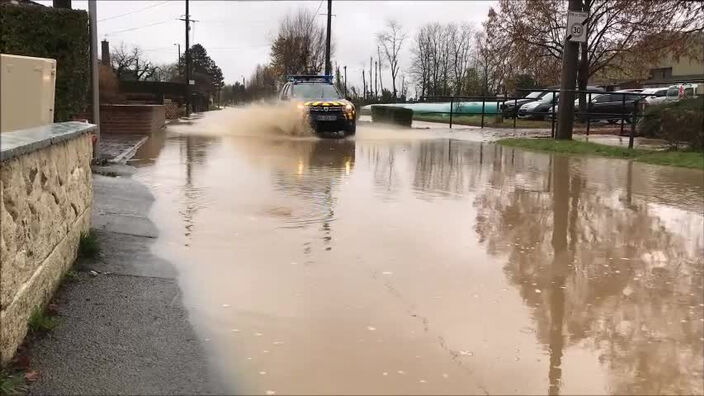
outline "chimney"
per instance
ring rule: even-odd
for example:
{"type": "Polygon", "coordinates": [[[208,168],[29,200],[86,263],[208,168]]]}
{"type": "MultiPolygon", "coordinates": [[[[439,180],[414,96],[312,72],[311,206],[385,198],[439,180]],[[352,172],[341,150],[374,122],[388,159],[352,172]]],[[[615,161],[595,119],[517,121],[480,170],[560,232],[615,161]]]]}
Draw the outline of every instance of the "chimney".
{"type": "Polygon", "coordinates": [[[71,0],[53,0],[53,7],[56,8],[60,8],[71,9],[71,0]]]}
{"type": "Polygon", "coordinates": [[[111,62],[110,59],[109,42],[106,40],[102,40],[101,43],[101,63],[106,66],[110,66],[111,62]]]}

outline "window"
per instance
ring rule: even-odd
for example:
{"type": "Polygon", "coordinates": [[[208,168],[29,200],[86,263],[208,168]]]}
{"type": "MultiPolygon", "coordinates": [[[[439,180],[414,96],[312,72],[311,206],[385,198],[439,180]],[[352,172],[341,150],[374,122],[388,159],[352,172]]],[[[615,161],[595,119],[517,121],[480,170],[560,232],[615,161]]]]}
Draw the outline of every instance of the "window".
{"type": "Polygon", "coordinates": [[[292,97],[307,99],[339,99],[342,97],[333,85],[324,83],[303,83],[293,85],[292,90],[292,97]]]}
{"type": "Polygon", "coordinates": [[[677,97],[678,95],[678,87],[674,86],[676,87],[670,87],[667,91],[667,96],[670,97],[677,97]]]}
{"type": "Polygon", "coordinates": [[[651,79],[654,80],[666,80],[672,78],[672,68],[670,67],[668,68],[661,68],[651,69],[651,79]]]}
{"type": "Polygon", "coordinates": [[[659,90],[654,93],[654,96],[659,97],[665,97],[668,91],[667,89],[662,89],[664,90],[659,90]]]}
{"type": "Polygon", "coordinates": [[[541,98],[541,102],[546,103],[551,103],[553,100],[553,95],[556,103],[559,97],[559,93],[560,92],[556,93],[551,92],[546,94],[541,98]]]}
{"type": "Polygon", "coordinates": [[[593,101],[596,103],[603,103],[613,101],[613,95],[607,94],[602,94],[604,95],[600,95],[593,101]]]}
{"type": "Polygon", "coordinates": [[[694,96],[694,89],[691,87],[684,89],[684,94],[687,98],[688,97],[694,96]]]}

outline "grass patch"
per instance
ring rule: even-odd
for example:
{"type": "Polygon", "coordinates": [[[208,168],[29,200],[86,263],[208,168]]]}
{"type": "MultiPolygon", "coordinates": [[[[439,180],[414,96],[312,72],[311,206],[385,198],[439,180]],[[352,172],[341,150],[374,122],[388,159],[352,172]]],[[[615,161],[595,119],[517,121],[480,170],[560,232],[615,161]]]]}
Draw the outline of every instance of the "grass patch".
{"type": "Polygon", "coordinates": [[[28,389],[22,373],[11,373],[5,370],[0,370],[0,395],[22,395],[26,393],[28,389]]]}
{"type": "MultiPolygon", "coordinates": [[[[453,125],[481,126],[481,115],[453,115],[453,125]]],[[[516,128],[551,128],[551,122],[542,120],[516,119],[516,128]]],[[[444,123],[449,123],[449,114],[414,114],[413,120],[444,123]]],[[[504,119],[503,122],[496,122],[496,117],[492,115],[485,115],[484,120],[484,125],[487,127],[498,128],[513,128],[513,119],[504,119]]]]}
{"type": "Polygon", "coordinates": [[[38,307],[35,307],[29,319],[28,324],[30,331],[34,333],[44,333],[50,331],[55,328],[58,324],[58,319],[47,314],[45,311],[38,307]]]}
{"type": "Polygon", "coordinates": [[[100,252],[100,248],[98,240],[95,231],[91,230],[87,233],[81,234],[79,241],[78,252],[78,259],[87,259],[96,258],[100,252]]]}
{"type": "Polygon", "coordinates": [[[639,162],[688,168],[704,169],[704,152],[675,150],[661,151],[634,149],[629,149],[621,147],[604,145],[590,142],[544,139],[518,138],[500,139],[497,144],[513,147],[550,152],[573,154],[600,155],[600,156],[632,159],[639,162]]]}
{"type": "Polygon", "coordinates": [[[59,321],[56,317],[51,316],[45,311],[38,307],[35,307],[31,315],[27,324],[29,326],[29,330],[33,333],[44,333],[48,332],[52,330],[59,325],[59,321]]]}
{"type": "Polygon", "coordinates": [[[68,270],[63,276],[63,282],[70,282],[75,281],[79,279],[78,272],[74,270],[70,269],[72,270],[68,270]]]}

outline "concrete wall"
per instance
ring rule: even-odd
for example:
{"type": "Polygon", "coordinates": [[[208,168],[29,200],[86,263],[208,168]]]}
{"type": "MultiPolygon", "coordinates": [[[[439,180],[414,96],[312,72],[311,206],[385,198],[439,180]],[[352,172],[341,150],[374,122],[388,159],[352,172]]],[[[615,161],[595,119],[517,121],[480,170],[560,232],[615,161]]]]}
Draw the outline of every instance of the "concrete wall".
{"type": "Polygon", "coordinates": [[[149,134],[154,131],[161,129],[165,124],[165,107],[161,105],[129,104],[114,104],[112,105],[101,105],[100,117],[101,119],[101,133],[112,134],[149,134]]]}
{"type": "Polygon", "coordinates": [[[92,154],[91,125],[78,123],[64,123],[70,125],[62,131],[31,131],[22,136],[23,131],[2,133],[2,153],[0,174],[0,364],[10,360],[26,334],[28,318],[35,307],[42,307],[49,301],[65,272],[70,268],[76,257],[80,234],[89,231],[92,200],[92,180],[90,164],[92,154]]]}

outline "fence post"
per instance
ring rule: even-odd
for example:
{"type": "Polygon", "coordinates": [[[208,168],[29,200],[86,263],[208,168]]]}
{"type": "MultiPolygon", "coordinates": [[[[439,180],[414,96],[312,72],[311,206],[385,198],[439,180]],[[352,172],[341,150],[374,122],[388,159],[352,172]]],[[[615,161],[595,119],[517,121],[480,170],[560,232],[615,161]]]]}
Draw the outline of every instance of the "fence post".
{"type": "Polygon", "coordinates": [[[624,125],[625,119],[625,93],[622,93],[622,99],[621,116],[620,135],[621,136],[623,136],[624,125]]]}
{"type": "Polygon", "coordinates": [[[452,129],[453,113],[454,96],[450,98],[450,115],[449,124],[449,128],[452,129]]]}
{"type": "Polygon", "coordinates": [[[485,103],[486,97],[484,96],[482,96],[482,106],[481,123],[481,128],[485,127],[484,126],[484,119],[485,107],[485,103]]]}
{"type": "Polygon", "coordinates": [[[552,91],[552,104],[550,112],[552,116],[551,119],[551,138],[555,138],[555,116],[554,112],[555,100],[555,95],[556,91],[552,91]]]}
{"type": "Polygon", "coordinates": [[[585,116],[587,120],[587,124],[586,135],[589,136],[590,132],[590,124],[589,107],[591,103],[591,93],[589,93],[588,100],[585,107],[585,116]]]}
{"type": "Polygon", "coordinates": [[[629,137],[628,149],[633,149],[634,144],[634,140],[636,123],[636,113],[638,105],[640,99],[634,102],[634,107],[631,118],[631,127],[629,137]]]}
{"type": "Polygon", "coordinates": [[[513,123],[513,129],[516,129],[517,111],[518,113],[517,102],[517,97],[514,98],[513,123]]]}

